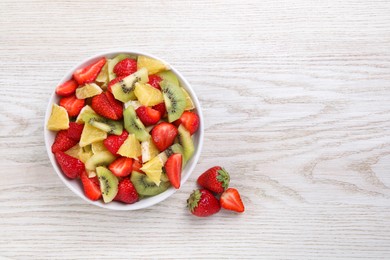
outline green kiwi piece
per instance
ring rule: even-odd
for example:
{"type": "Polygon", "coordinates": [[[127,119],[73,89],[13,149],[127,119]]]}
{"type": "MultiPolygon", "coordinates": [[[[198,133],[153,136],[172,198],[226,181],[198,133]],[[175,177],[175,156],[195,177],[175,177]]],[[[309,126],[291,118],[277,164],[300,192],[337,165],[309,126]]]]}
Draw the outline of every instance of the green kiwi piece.
{"type": "Polygon", "coordinates": [[[124,78],[118,82],[114,84],[111,88],[112,93],[116,99],[124,103],[129,101],[130,100],[135,100],[136,98],[135,93],[134,95],[135,83],[140,82],[145,84],[148,80],[148,73],[146,69],[142,68],[136,72],[124,78]]]}
{"type": "Polygon", "coordinates": [[[168,115],[168,122],[172,122],[180,118],[180,117],[184,111],[186,106],[186,99],[185,95],[180,86],[176,85],[173,83],[167,80],[163,80],[160,84],[163,94],[165,104],[168,115]]]}
{"type": "Polygon", "coordinates": [[[164,80],[168,81],[175,85],[180,86],[179,82],[175,74],[170,70],[166,71],[164,71],[156,74],[159,76],[164,80]]]}
{"type": "Polygon", "coordinates": [[[116,75],[113,71],[116,64],[123,60],[127,58],[135,58],[131,55],[127,54],[120,54],[118,55],[112,59],[108,60],[107,65],[108,77],[109,81],[110,81],[116,77],[116,75]]]}
{"type": "Polygon", "coordinates": [[[161,193],[165,191],[170,187],[170,183],[168,182],[161,182],[159,186],[158,186],[145,174],[140,173],[135,171],[134,170],[131,174],[131,181],[133,184],[138,194],[142,196],[153,196],[161,193]]]}
{"type": "Polygon", "coordinates": [[[150,138],[150,134],[146,131],[145,127],[139,118],[138,118],[134,109],[132,106],[128,106],[124,111],[123,113],[124,121],[124,126],[127,131],[134,134],[136,138],[140,141],[146,141],[150,138]]]}
{"type": "Polygon", "coordinates": [[[83,121],[88,123],[93,126],[99,129],[108,133],[108,134],[121,135],[123,131],[123,127],[121,122],[108,119],[98,115],[94,113],[84,113],[82,116],[83,121]]]}
{"type": "Polygon", "coordinates": [[[85,163],[85,168],[89,171],[93,171],[95,170],[97,166],[108,165],[116,159],[116,157],[108,151],[102,151],[97,153],[96,153],[89,158],[85,163]]]}
{"type": "Polygon", "coordinates": [[[118,184],[119,182],[117,177],[109,170],[105,167],[100,166],[96,168],[96,173],[98,177],[103,198],[103,201],[106,203],[110,202],[114,199],[118,192],[118,184]]]}
{"type": "Polygon", "coordinates": [[[182,154],[183,156],[182,167],[184,167],[186,165],[187,161],[184,157],[184,150],[182,145],[178,143],[174,143],[174,144],[167,148],[164,152],[168,158],[173,154],[178,153],[182,154]]]}
{"type": "Polygon", "coordinates": [[[181,125],[178,127],[178,131],[179,141],[183,148],[183,158],[185,162],[186,162],[190,159],[193,154],[195,150],[193,142],[190,134],[183,125],[181,125]]]}
{"type": "Polygon", "coordinates": [[[173,154],[175,153],[179,153],[183,155],[184,153],[183,146],[178,143],[176,143],[167,148],[164,152],[166,153],[167,157],[169,157],[173,154]]]}

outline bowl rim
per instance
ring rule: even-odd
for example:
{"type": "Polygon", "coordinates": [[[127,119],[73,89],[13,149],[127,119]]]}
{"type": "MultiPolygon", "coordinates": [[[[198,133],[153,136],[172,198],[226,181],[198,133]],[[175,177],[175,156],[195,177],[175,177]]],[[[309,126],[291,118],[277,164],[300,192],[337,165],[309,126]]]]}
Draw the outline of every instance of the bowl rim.
{"type": "MultiPolygon", "coordinates": [[[[195,105],[200,121],[198,132],[198,144],[192,157],[191,162],[186,165],[185,169],[188,174],[182,175],[181,186],[186,182],[192,173],[198,161],[203,147],[204,129],[204,124],[203,115],[200,103],[195,92],[190,84],[179,71],[163,59],[149,53],[142,51],[130,49],[111,49],[109,50],[100,52],[94,55],[88,57],[78,63],[69,70],[66,73],[57,84],[57,86],[70,79],[73,74],[76,70],[85,66],[102,57],[113,57],[119,54],[134,54],[138,56],[141,55],[156,59],[161,61],[168,65],[178,78],[182,85],[189,93],[195,105]]],[[[44,136],[46,151],[52,166],[60,179],[70,190],[85,201],[91,204],[102,208],[114,210],[136,210],[150,207],[165,200],[179,190],[172,187],[160,194],[150,197],[145,200],[141,200],[133,204],[123,204],[119,202],[115,202],[105,203],[101,200],[97,201],[93,201],[89,199],[81,192],[70,183],[71,180],[65,177],[58,166],[53,153],[51,151],[51,144],[49,142],[49,134],[53,131],[49,131],[46,127],[47,122],[51,114],[52,106],[56,97],[55,88],[52,92],[46,109],[44,121],[44,136]]]]}

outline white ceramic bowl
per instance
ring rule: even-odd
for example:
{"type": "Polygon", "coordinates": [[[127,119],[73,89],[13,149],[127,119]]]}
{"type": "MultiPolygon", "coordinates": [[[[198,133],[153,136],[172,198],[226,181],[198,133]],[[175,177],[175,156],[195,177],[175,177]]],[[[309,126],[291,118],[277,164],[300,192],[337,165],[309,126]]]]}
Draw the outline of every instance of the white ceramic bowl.
{"type": "MultiPolygon", "coordinates": [[[[101,200],[97,201],[91,201],[85,196],[81,182],[78,180],[72,180],[65,177],[55,159],[54,155],[51,151],[51,146],[57,133],[46,129],[46,124],[49,118],[51,112],[52,104],[59,102],[59,98],[55,93],[55,87],[70,79],[74,71],[78,69],[86,66],[96,61],[101,57],[112,58],[121,53],[130,54],[143,55],[160,60],[168,64],[170,64],[159,58],[147,53],[129,50],[114,50],[116,51],[111,51],[100,53],[86,59],[68,71],[64,77],[59,81],[57,85],[53,86],[53,92],[50,98],[45,115],[44,136],[47,153],[55,171],[64,184],[77,195],[86,201],[94,205],[105,208],[115,210],[135,210],[149,207],[164,200],[176,192],[177,190],[171,187],[166,191],[156,196],[145,198],[133,204],[126,204],[114,201],[106,204],[101,200]]],[[[199,115],[200,123],[199,129],[193,136],[195,151],[193,156],[188,162],[182,172],[181,188],[189,177],[197,163],[202,149],[204,129],[203,122],[203,117],[199,101],[194,91],[186,79],[182,75],[180,72],[170,65],[172,71],[175,73],[179,80],[182,87],[186,89],[190,95],[196,107],[195,112],[199,115]]],[[[66,203],[65,201],[61,203],[66,203]]]]}

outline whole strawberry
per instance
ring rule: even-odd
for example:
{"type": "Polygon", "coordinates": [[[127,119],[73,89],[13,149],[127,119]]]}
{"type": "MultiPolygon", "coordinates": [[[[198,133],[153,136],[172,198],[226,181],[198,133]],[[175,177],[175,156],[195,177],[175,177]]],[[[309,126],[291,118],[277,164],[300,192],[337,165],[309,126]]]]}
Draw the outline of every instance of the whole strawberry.
{"type": "Polygon", "coordinates": [[[187,206],[192,214],[199,217],[206,217],[214,214],[220,211],[221,206],[217,198],[209,191],[205,189],[199,189],[201,190],[196,190],[192,193],[187,201],[187,206]]]}
{"type": "Polygon", "coordinates": [[[228,172],[226,170],[219,166],[214,166],[199,176],[197,182],[200,186],[216,193],[221,193],[228,188],[230,180],[230,176],[228,172]]]}

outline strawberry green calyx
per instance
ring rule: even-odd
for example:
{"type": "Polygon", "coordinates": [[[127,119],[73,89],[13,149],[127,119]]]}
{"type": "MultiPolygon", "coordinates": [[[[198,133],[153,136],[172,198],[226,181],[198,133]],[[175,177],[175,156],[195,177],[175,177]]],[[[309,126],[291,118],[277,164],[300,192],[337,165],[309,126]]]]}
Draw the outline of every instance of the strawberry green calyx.
{"type": "Polygon", "coordinates": [[[225,191],[228,187],[230,182],[230,176],[228,172],[223,168],[217,171],[218,174],[216,178],[221,184],[225,191]]]}
{"type": "Polygon", "coordinates": [[[200,190],[194,190],[192,194],[190,196],[187,201],[187,206],[191,212],[194,212],[195,208],[197,207],[202,195],[202,192],[201,194],[200,190]]]}

